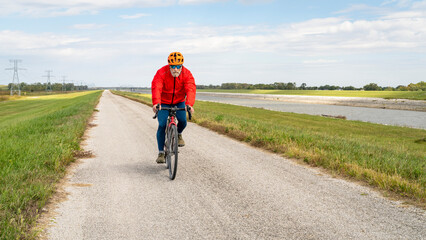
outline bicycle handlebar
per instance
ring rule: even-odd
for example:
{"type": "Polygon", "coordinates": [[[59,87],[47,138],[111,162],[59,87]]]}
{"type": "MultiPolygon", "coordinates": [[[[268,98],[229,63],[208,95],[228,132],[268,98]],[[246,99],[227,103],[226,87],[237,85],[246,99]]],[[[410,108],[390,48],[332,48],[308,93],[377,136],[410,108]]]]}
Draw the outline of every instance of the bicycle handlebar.
{"type": "MultiPolygon", "coordinates": [[[[188,105],[186,105],[186,108],[177,108],[176,106],[172,107],[162,107],[161,110],[168,110],[174,112],[181,110],[186,110],[188,112],[189,120],[193,119],[192,118],[192,113],[190,112],[190,108],[192,108],[188,105]]],[[[155,119],[156,119],[158,115],[159,104],[157,104],[156,109],[157,107],[157,112],[156,112],[154,117],[152,118],[155,119]]]]}

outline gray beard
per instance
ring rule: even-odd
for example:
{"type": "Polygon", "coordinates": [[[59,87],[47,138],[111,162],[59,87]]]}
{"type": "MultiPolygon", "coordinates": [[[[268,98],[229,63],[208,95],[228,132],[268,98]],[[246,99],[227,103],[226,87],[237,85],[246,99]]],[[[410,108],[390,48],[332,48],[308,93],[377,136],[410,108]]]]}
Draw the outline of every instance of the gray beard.
{"type": "Polygon", "coordinates": [[[179,77],[180,73],[181,72],[175,73],[171,72],[172,76],[175,77],[179,77]]]}

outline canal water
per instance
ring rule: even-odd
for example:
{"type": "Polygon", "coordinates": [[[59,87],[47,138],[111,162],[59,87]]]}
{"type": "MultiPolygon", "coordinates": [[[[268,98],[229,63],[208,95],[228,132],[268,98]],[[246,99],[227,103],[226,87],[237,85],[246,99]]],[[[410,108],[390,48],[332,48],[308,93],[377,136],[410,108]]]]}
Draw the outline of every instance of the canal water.
{"type": "Polygon", "coordinates": [[[330,115],[335,116],[340,115],[344,116],[349,120],[354,120],[389,125],[409,127],[413,128],[426,129],[426,112],[397,110],[373,108],[357,107],[331,105],[317,104],[295,103],[270,100],[252,99],[205,95],[201,93],[197,93],[197,100],[201,100],[231,104],[243,106],[262,108],[278,111],[315,115],[330,115]]]}

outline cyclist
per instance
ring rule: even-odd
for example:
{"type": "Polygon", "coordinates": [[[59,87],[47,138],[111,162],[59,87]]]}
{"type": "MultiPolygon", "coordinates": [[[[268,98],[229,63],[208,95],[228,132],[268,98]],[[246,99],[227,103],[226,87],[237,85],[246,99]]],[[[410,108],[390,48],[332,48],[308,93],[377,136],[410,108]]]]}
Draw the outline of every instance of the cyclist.
{"type": "MultiPolygon", "coordinates": [[[[153,111],[156,112],[158,103],[160,105],[157,119],[158,119],[159,124],[157,132],[157,141],[159,152],[156,162],[159,163],[165,163],[164,145],[165,139],[165,132],[169,110],[161,110],[161,107],[171,107],[176,106],[179,108],[183,108],[187,105],[189,106],[189,110],[192,114],[194,111],[193,105],[195,101],[196,91],[196,87],[193,75],[188,69],[183,66],[184,60],[183,55],[179,52],[173,52],[168,57],[168,65],[164,66],[158,70],[153,79],[151,87],[152,95],[153,111]]],[[[183,147],[185,144],[182,137],[182,133],[187,124],[186,115],[186,111],[178,111],[176,115],[178,122],[178,146],[183,147]]]]}

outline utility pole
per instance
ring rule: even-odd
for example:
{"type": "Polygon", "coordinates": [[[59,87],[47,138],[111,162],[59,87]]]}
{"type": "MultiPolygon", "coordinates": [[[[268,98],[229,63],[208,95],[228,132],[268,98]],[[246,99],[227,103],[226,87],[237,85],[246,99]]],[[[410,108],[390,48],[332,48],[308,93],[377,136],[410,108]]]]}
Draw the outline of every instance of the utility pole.
{"type": "Polygon", "coordinates": [[[23,61],[16,59],[11,60],[9,61],[14,63],[14,67],[12,68],[7,68],[4,70],[14,70],[13,78],[10,93],[11,97],[16,91],[20,97],[21,93],[19,80],[18,71],[19,70],[26,70],[22,68],[18,68],[18,63],[22,62],[23,61]],[[16,84],[15,82],[16,80],[16,84]]]}
{"type": "Polygon", "coordinates": [[[45,76],[41,76],[43,77],[47,77],[46,90],[46,92],[50,91],[51,93],[52,90],[50,78],[55,76],[51,76],[51,74],[49,74],[53,71],[51,70],[47,70],[44,72],[47,72],[47,75],[45,76]],[[50,90],[49,89],[50,87],[50,90]]]}
{"type": "Polygon", "coordinates": [[[65,92],[66,90],[65,82],[66,76],[62,76],[63,83],[62,86],[62,91],[65,92]]]}

